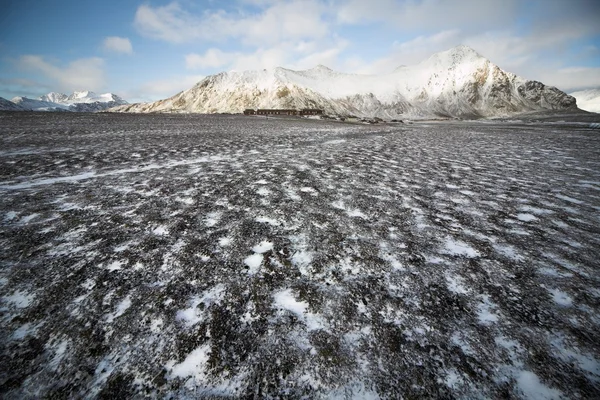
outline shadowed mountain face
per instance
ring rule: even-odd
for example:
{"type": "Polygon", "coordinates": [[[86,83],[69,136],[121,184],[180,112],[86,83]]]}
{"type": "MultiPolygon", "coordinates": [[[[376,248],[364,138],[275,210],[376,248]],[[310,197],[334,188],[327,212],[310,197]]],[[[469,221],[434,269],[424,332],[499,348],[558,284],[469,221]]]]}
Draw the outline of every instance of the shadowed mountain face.
{"type": "Polygon", "coordinates": [[[346,116],[350,115],[385,118],[446,116],[471,118],[505,116],[536,110],[560,110],[577,108],[575,99],[557,89],[535,81],[529,81],[501,69],[469,47],[460,46],[444,52],[438,53],[417,65],[408,67],[403,66],[388,74],[378,75],[364,75],[340,73],[323,66],[303,71],[280,68],[269,70],[237,72],[225,72],[207,77],[190,89],[167,99],[151,103],[126,105],[114,110],[123,112],[182,112],[205,113],[238,113],[247,108],[321,108],[326,114],[346,116]]]}
{"type": "Polygon", "coordinates": [[[25,111],[28,109],[8,100],[1,97],[0,98],[0,111],[25,111]]]}

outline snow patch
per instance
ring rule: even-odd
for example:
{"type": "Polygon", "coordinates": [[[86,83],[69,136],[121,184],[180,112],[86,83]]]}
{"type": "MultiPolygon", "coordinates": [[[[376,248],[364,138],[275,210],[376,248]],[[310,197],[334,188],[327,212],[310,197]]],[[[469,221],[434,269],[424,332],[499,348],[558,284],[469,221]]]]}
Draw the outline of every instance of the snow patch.
{"type": "Polygon", "coordinates": [[[464,242],[448,237],[444,243],[444,249],[441,251],[445,254],[456,256],[464,256],[470,258],[479,257],[480,253],[476,250],[464,242]]]}

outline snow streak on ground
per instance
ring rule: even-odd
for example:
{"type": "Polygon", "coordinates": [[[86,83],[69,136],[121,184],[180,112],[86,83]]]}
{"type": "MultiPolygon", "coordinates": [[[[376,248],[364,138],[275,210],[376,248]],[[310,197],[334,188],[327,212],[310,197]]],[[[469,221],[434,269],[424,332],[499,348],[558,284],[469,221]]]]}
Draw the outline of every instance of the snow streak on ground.
{"type": "Polygon", "coordinates": [[[385,126],[348,125],[307,120],[265,120],[232,116],[104,115],[2,114],[0,118],[0,391],[5,398],[247,397],[368,398],[433,397],[600,398],[600,272],[600,137],[597,132],[566,125],[503,123],[439,123],[385,126]]]}

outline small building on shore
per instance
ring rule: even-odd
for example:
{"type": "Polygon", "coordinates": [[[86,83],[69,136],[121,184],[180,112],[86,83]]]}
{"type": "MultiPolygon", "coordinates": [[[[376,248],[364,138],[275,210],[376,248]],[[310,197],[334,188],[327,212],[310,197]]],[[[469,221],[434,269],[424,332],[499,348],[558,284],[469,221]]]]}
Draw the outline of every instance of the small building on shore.
{"type": "Polygon", "coordinates": [[[298,111],[294,109],[257,109],[256,111],[256,115],[298,115],[298,111]]]}
{"type": "Polygon", "coordinates": [[[317,109],[301,109],[299,115],[321,115],[323,114],[323,110],[317,109]]]}
{"type": "Polygon", "coordinates": [[[266,115],[264,116],[273,115],[290,115],[294,116],[298,115],[302,116],[317,115],[322,115],[324,110],[316,109],[304,109],[300,110],[292,109],[245,109],[243,113],[245,115],[266,115]]]}

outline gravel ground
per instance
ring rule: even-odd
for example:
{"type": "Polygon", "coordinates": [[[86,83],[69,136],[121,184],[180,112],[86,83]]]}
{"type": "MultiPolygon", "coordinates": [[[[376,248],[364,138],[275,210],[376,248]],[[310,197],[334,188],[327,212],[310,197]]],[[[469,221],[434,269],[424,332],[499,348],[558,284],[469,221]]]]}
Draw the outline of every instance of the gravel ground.
{"type": "Polygon", "coordinates": [[[0,113],[0,395],[4,398],[363,398],[600,398],[600,132],[577,123],[502,121],[361,125],[298,119],[265,119],[237,116],[0,113]]]}

